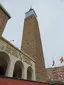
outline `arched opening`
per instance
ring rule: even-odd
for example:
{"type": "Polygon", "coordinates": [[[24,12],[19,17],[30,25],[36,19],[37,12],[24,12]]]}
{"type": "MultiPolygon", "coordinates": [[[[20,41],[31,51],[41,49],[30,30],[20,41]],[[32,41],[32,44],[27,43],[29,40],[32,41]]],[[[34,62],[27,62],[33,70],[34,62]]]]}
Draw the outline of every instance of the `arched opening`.
{"type": "Polygon", "coordinates": [[[23,71],[22,73],[23,69],[23,63],[21,61],[17,61],[15,64],[14,68],[13,77],[16,78],[17,78],[21,79],[22,77],[22,75],[23,71]]]}
{"type": "Polygon", "coordinates": [[[33,72],[32,68],[30,67],[28,67],[27,72],[27,80],[32,80],[33,72]]]}
{"type": "Polygon", "coordinates": [[[10,62],[10,58],[9,58],[8,54],[7,54],[4,52],[0,52],[0,74],[1,76],[5,76],[6,74],[7,68],[10,62]]]}

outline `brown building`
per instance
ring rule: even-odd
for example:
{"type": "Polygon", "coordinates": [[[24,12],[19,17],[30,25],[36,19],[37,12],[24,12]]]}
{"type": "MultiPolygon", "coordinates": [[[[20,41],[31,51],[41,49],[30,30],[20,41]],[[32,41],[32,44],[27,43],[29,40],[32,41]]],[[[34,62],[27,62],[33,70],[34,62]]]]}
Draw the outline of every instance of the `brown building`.
{"type": "Polygon", "coordinates": [[[64,82],[64,66],[60,66],[60,67],[48,68],[47,67],[47,71],[48,81],[57,81],[64,82]]]}
{"type": "Polygon", "coordinates": [[[5,27],[8,20],[9,18],[10,20],[10,16],[6,10],[5,10],[1,4],[0,5],[0,38],[3,32],[5,27]]]}
{"type": "Polygon", "coordinates": [[[37,81],[41,81],[42,82],[46,80],[46,75],[45,68],[44,57],[42,47],[40,34],[39,29],[37,18],[37,16],[34,10],[34,8],[33,10],[31,7],[29,11],[25,13],[24,26],[23,35],[22,40],[22,44],[21,49],[26,53],[32,58],[35,60],[36,64],[35,63],[36,75],[36,79],[37,81]]]}

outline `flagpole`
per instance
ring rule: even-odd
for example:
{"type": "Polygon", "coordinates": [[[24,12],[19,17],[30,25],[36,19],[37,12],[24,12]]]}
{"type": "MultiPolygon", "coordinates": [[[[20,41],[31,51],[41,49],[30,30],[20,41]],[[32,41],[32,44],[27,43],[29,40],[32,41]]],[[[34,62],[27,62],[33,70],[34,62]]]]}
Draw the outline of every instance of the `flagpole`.
{"type": "Polygon", "coordinates": [[[53,59],[52,67],[55,68],[56,66],[56,64],[54,58],[53,59]]]}
{"type": "MultiPolygon", "coordinates": [[[[57,65],[61,65],[64,61],[64,59],[62,55],[59,61],[61,62],[58,64],[57,65]]],[[[56,68],[56,63],[58,63],[58,61],[55,63],[54,57],[53,59],[52,65],[53,69],[55,66],[56,68]]]]}

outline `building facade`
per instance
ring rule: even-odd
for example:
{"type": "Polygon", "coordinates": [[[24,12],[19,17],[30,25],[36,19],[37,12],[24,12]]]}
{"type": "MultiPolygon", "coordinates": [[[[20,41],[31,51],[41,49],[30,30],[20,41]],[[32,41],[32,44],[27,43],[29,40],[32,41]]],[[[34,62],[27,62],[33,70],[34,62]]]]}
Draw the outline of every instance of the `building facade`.
{"type": "Polygon", "coordinates": [[[45,69],[47,70],[47,73],[48,81],[53,81],[51,82],[56,81],[64,82],[64,66],[60,66],[60,67],[49,68],[45,69]]]}
{"type": "MultiPolygon", "coordinates": [[[[0,74],[1,76],[12,77],[21,79],[34,80],[35,81],[36,80],[35,67],[35,60],[28,55],[26,53],[21,50],[20,50],[13,45],[11,43],[1,36],[0,39],[0,74]]],[[[3,19],[4,21],[2,25],[0,21],[0,25],[2,28],[1,29],[5,29],[4,28],[6,24],[6,23],[10,17],[8,13],[7,13],[3,7],[3,6],[0,5],[0,19],[3,19]]],[[[0,30],[1,34],[3,32],[0,30]]]]}
{"type": "Polygon", "coordinates": [[[1,4],[0,5],[0,38],[2,34],[6,25],[7,21],[11,18],[7,11],[5,10],[1,4]]]}
{"type": "Polygon", "coordinates": [[[42,81],[40,82],[46,81],[46,72],[45,68],[44,57],[42,47],[40,34],[39,29],[38,21],[37,20],[37,16],[34,10],[35,9],[30,8],[30,10],[29,11],[25,13],[24,26],[23,31],[22,42],[21,49],[26,53],[32,58],[35,60],[35,64],[36,74],[36,80],[38,81],[42,81]]]}

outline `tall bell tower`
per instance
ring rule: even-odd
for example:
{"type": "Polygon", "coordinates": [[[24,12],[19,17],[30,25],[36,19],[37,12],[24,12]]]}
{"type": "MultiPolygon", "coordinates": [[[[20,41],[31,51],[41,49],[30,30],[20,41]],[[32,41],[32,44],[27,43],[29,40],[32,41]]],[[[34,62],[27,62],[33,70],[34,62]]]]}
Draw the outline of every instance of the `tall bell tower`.
{"type": "Polygon", "coordinates": [[[23,32],[22,42],[21,49],[26,53],[32,58],[34,59],[36,63],[35,62],[36,76],[36,81],[38,81],[42,82],[46,80],[46,75],[45,68],[44,57],[42,47],[40,35],[38,23],[37,18],[37,16],[34,10],[35,9],[30,8],[30,10],[29,11],[25,13],[24,25],[23,32]]]}

